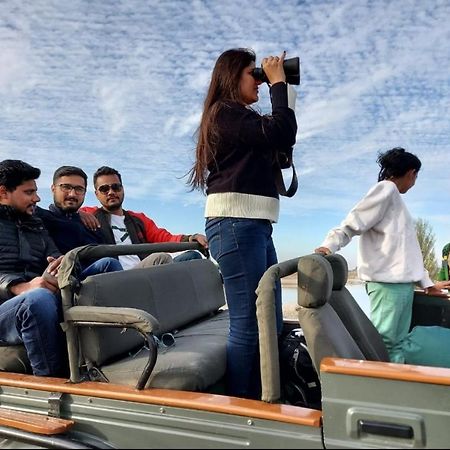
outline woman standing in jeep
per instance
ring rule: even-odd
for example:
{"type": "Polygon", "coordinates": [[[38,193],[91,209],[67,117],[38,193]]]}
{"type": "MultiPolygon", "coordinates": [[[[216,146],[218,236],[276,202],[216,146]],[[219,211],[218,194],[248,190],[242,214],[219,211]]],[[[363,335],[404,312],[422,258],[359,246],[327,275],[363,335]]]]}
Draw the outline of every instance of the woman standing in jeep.
{"type": "MultiPolygon", "coordinates": [[[[260,398],[258,336],[255,290],[262,275],[270,266],[278,262],[272,239],[272,224],[278,220],[279,208],[279,198],[274,175],[273,164],[279,150],[292,147],[295,142],[297,126],[294,110],[289,107],[286,80],[283,65],[285,54],[263,58],[262,67],[269,81],[273,114],[264,116],[249,107],[258,100],[258,88],[261,82],[254,78],[255,54],[249,49],[230,49],[221,54],[214,67],[199,129],[195,163],[190,173],[190,186],[206,190],[207,197],[205,213],[206,221],[206,233],[212,255],[219,265],[223,277],[230,317],[230,329],[227,348],[227,393],[234,396],[260,398]]],[[[281,289],[278,285],[276,307],[279,331],[282,325],[281,289]]]]}

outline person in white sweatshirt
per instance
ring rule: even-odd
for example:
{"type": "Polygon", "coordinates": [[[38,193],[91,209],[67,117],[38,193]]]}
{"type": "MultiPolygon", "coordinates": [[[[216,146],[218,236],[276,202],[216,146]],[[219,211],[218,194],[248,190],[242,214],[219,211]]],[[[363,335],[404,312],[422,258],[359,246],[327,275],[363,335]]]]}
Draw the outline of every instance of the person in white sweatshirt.
{"type": "Polygon", "coordinates": [[[380,167],[378,181],[358,203],[354,206],[340,225],[330,230],[320,247],[314,249],[316,253],[328,254],[336,252],[349,243],[354,236],[360,236],[358,251],[358,276],[365,282],[371,305],[371,320],[381,335],[386,345],[391,361],[401,363],[405,362],[404,352],[402,346],[404,340],[408,334],[411,322],[414,287],[417,284],[430,294],[441,293],[441,289],[450,287],[450,281],[433,282],[424,266],[423,258],[417,236],[414,221],[400,195],[405,193],[414,186],[421,164],[419,158],[399,146],[379,155],[377,161],[380,167]]]}

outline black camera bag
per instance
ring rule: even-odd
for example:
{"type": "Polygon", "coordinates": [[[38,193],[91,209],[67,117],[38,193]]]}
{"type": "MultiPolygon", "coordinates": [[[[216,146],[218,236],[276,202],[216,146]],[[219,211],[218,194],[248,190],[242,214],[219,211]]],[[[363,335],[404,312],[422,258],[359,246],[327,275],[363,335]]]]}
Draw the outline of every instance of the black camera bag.
{"type": "Polygon", "coordinates": [[[320,382],[307,349],[306,342],[301,328],[297,328],[292,330],[282,341],[280,351],[280,371],[282,392],[283,400],[287,403],[297,406],[307,407],[314,409],[321,409],[321,393],[320,382]]]}

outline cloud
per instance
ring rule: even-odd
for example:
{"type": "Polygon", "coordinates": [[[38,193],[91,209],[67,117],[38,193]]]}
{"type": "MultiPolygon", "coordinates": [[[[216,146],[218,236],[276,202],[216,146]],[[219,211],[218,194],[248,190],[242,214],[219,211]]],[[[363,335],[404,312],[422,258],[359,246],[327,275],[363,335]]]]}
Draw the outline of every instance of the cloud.
{"type": "MultiPolygon", "coordinates": [[[[72,1],[50,3],[44,0],[24,2],[10,0],[2,3],[0,72],[0,157],[15,155],[43,168],[42,181],[46,183],[57,166],[64,164],[81,165],[90,175],[101,165],[107,164],[117,168],[127,176],[127,198],[146,207],[151,202],[178,202],[183,213],[205,202],[202,194],[189,192],[183,177],[193,164],[195,136],[213,66],[220,53],[231,47],[246,46],[256,50],[258,65],[264,56],[287,50],[289,57],[299,56],[301,61],[301,84],[296,88],[298,93],[296,110],[299,128],[295,159],[300,178],[299,194],[291,200],[282,199],[283,214],[294,228],[297,220],[323,216],[327,226],[345,214],[352,204],[364,194],[375,180],[378,170],[376,163],[377,152],[399,145],[417,154],[424,164],[416,186],[407,199],[414,215],[429,215],[434,222],[445,223],[447,216],[441,213],[444,193],[450,192],[447,170],[450,162],[448,108],[450,89],[448,78],[450,34],[446,21],[450,14],[450,3],[438,0],[372,1],[348,0],[256,0],[252,2],[200,0],[149,2],[133,0],[124,3],[72,1]]],[[[268,89],[262,86],[259,107],[263,113],[271,112],[268,89]]]]}
{"type": "Polygon", "coordinates": [[[121,132],[125,127],[127,123],[127,101],[130,90],[122,80],[112,81],[113,80],[105,80],[94,83],[93,90],[98,102],[98,106],[104,117],[106,126],[109,132],[114,136],[121,132]]]}

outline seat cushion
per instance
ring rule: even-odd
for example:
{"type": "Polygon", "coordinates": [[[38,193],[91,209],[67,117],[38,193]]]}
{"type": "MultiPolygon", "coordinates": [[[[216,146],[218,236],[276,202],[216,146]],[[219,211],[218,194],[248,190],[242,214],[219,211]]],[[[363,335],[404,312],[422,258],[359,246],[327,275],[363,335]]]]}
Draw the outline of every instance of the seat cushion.
{"type": "Polygon", "coordinates": [[[346,328],[357,344],[367,360],[389,362],[389,356],[385,345],[378,331],[360,307],[348,290],[345,287],[340,290],[332,292],[329,302],[340,318],[346,328]]]}
{"type": "Polygon", "coordinates": [[[333,287],[331,295],[328,302],[334,309],[344,325],[357,344],[366,359],[371,360],[389,362],[389,355],[380,334],[346,287],[348,276],[348,266],[345,258],[338,254],[333,254],[325,257],[332,267],[333,275],[333,287]]]}
{"type": "MultiPolygon", "coordinates": [[[[180,329],[194,321],[213,313],[226,304],[222,282],[217,268],[210,260],[202,259],[118,272],[101,274],[89,277],[81,283],[81,287],[76,299],[78,305],[87,306],[104,306],[138,308],[151,314],[159,321],[158,335],[180,329]]],[[[142,337],[133,330],[86,328],[80,330],[82,341],[82,351],[85,358],[99,367],[114,360],[141,346],[143,341],[142,337]]]]}
{"type": "MultiPolygon", "coordinates": [[[[229,317],[227,309],[210,318],[174,333],[175,344],[169,347],[159,346],[157,361],[146,387],[196,391],[203,391],[217,382],[224,376],[226,367],[226,344],[229,326],[229,317]]],[[[149,356],[147,348],[140,348],[134,354],[115,363],[103,366],[101,370],[110,382],[120,384],[135,385],[149,356]]]]}
{"type": "Polygon", "coordinates": [[[333,278],[332,270],[331,266],[323,256],[318,254],[313,254],[302,257],[298,259],[298,305],[307,308],[319,308],[327,302],[331,294],[333,278]]]}
{"type": "Polygon", "coordinates": [[[365,358],[358,346],[345,327],[339,317],[334,310],[328,303],[319,308],[306,308],[302,307],[298,308],[298,318],[305,337],[310,355],[317,373],[320,374],[320,364],[323,358],[328,357],[335,357],[365,360],[365,358]]]}

